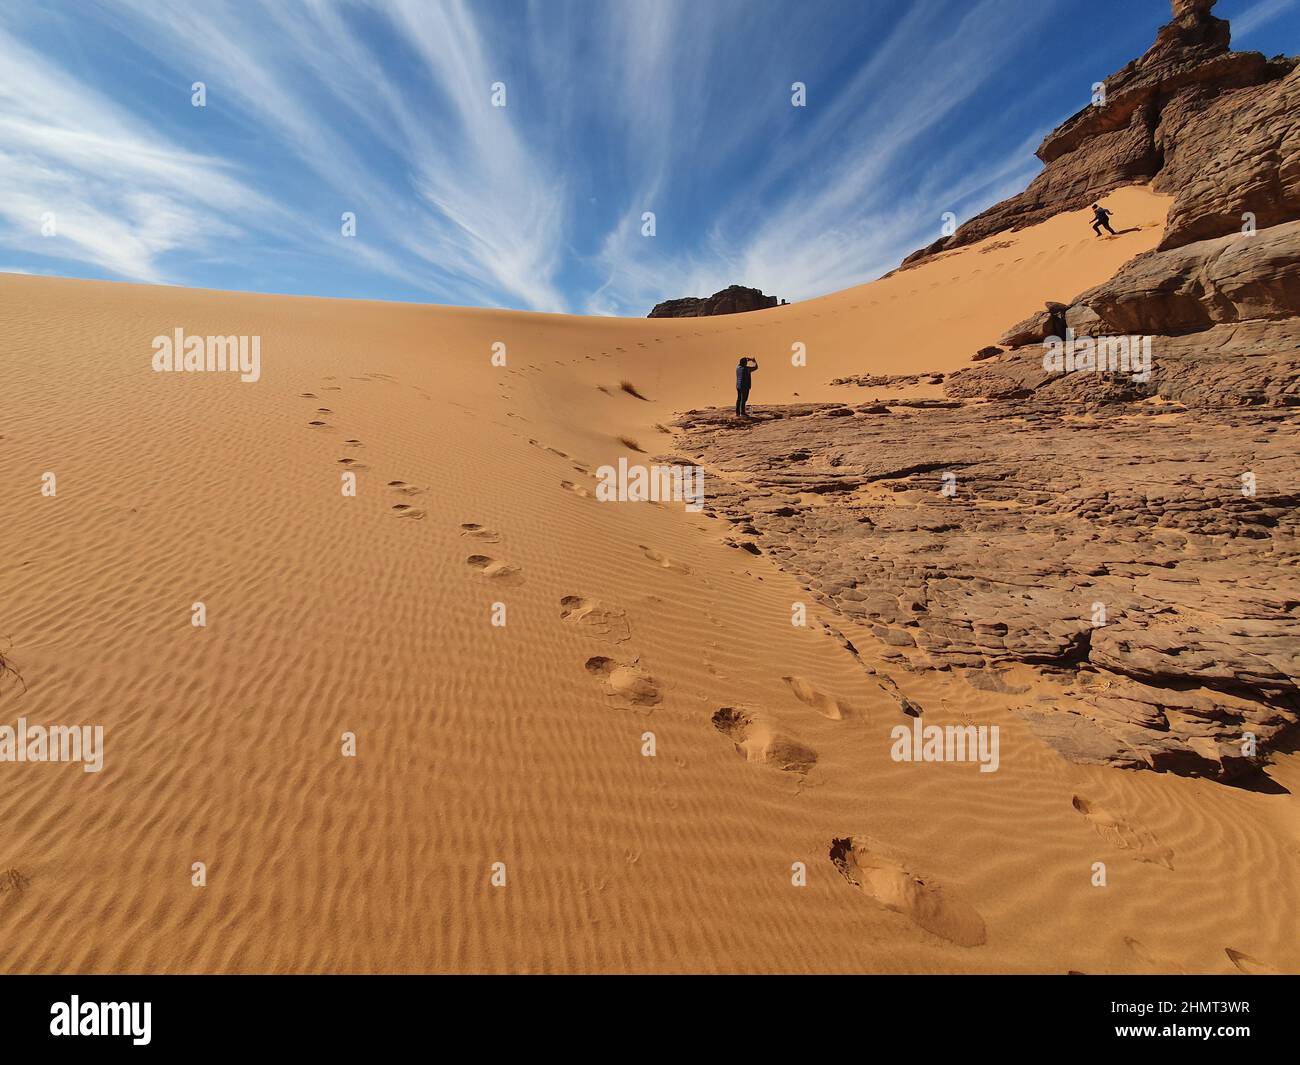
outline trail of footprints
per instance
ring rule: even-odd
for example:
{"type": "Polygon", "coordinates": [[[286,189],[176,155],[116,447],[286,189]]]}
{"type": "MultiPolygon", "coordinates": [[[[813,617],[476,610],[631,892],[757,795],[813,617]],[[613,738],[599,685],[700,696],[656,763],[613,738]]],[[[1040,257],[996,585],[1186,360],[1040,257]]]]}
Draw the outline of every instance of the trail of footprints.
{"type": "MultiPolygon", "coordinates": [[[[481,553],[473,553],[466,558],[465,563],[483,578],[497,585],[506,586],[517,586],[524,583],[524,575],[521,566],[481,553]]],[[[501,536],[496,530],[475,522],[465,522],[460,525],[459,530],[461,537],[483,544],[497,544],[501,542],[501,536]]]]}
{"type": "MultiPolygon", "coordinates": [[[[985,943],[987,934],[982,916],[961,897],[911,870],[906,863],[889,856],[875,840],[859,835],[832,839],[827,855],[846,882],[886,909],[901,914],[926,931],[957,945],[971,947],[985,943]]],[[[764,712],[745,707],[721,706],[712,716],[712,725],[747,762],[803,778],[816,767],[818,755],[810,746],[778,729],[764,712]]],[[[663,685],[643,667],[639,655],[594,655],[584,660],[584,671],[598,684],[609,704],[648,713],[663,702],[663,685]]],[[[1071,803],[1104,841],[1138,860],[1172,868],[1173,853],[1144,828],[1117,817],[1085,797],[1075,795],[1071,803]]],[[[625,611],[594,598],[568,594],[559,600],[561,622],[580,630],[584,635],[618,646],[630,642],[632,633],[625,611]]],[[[795,699],[830,721],[845,721],[850,715],[846,704],[820,691],[801,676],[788,675],[781,678],[795,699]]],[[[466,558],[465,564],[482,578],[498,585],[517,586],[525,581],[521,567],[477,551],[466,558]]],[[[642,543],[638,547],[646,560],[661,569],[682,576],[691,575],[691,568],[642,543]]],[[[1275,972],[1270,965],[1232,947],[1224,950],[1233,967],[1246,973],[1275,972]]],[[[488,546],[502,542],[498,531],[471,521],[459,526],[461,537],[488,546]]],[[[403,500],[421,496],[425,489],[401,480],[391,480],[385,488],[403,500]]],[[[1125,941],[1139,965],[1156,970],[1162,968],[1138,941],[1128,937],[1125,941]]],[[[422,520],[427,513],[410,502],[391,503],[392,512],[403,519],[422,520]]],[[[308,426],[319,429],[333,428],[321,416],[334,414],[332,408],[318,407],[308,426]]],[[[579,497],[593,499],[590,489],[565,479],[559,487],[579,497]]],[[[355,471],[368,467],[348,455],[337,463],[355,471]]],[[[565,452],[531,439],[527,442],[562,458],[571,458],[565,452]]],[[[362,448],[362,440],[346,439],[345,447],[362,448]]],[[[338,386],[323,386],[321,391],[339,390],[338,386]]],[[[316,399],[315,393],[303,393],[303,398],[316,399]]],[[[576,462],[575,471],[588,472],[576,462]]]]}
{"type": "MultiPolygon", "coordinates": [[[[877,843],[862,836],[831,840],[828,857],[846,881],[885,908],[904,915],[925,931],[961,946],[979,946],[987,940],[983,917],[965,900],[882,853],[877,843]]],[[[764,711],[731,705],[721,707],[712,714],[711,723],[747,763],[804,778],[816,767],[819,755],[811,746],[779,729],[764,711]]],[[[639,657],[621,661],[601,654],[585,661],[586,672],[599,680],[608,699],[633,707],[653,707],[661,701],[658,683],[641,667],[639,657]]],[[[630,637],[624,612],[589,598],[573,595],[561,599],[561,619],[599,637],[621,643],[630,637]]],[[[796,674],[781,677],[794,698],[830,721],[843,722],[851,717],[847,706],[796,674]]],[[[637,549],[657,567],[683,576],[692,573],[689,567],[642,543],[637,549]]],[[[586,491],[565,481],[564,487],[586,496],[586,491]]]]}
{"type": "MultiPolygon", "coordinates": [[[[616,658],[606,655],[595,655],[585,659],[584,670],[598,683],[608,703],[630,709],[650,710],[662,703],[663,685],[642,666],[639,656],[616,658]]],[[[567,595],[560,599],[560,618],[563,623],[577,629],[587,636],[615,644],[623,644],[631,640],[631,629],[624,610],[604,603],[599,600],[576,595],[567,595]]]]}
{"type": "MultiPolygon", "coordinates": [[[[402,498],[389,505],[391,513],[398,518],[415,521],[425,520],[428,511],[407,500],[425,493],[426,489],[402,480],[387,481],[386,488],[394,495],[402,498]]],[[[371,469],[366,463],[354,456],[343,456],[336,460],[336,464],[352,472],[362,472],[371,469]]],[[[308,422],[309,427],[325,430],[333,430],[334,426],[319,416],[334,414],[334,409],[322,406],[315,409],[317,417],[308,422]]],[[[364,381],[395,381],[390,375],[374,372],[352,379],[364,381]]],[[[364,442],[357,438],[346,438],[343,442],[345,447],[352,449],[364,448],[364,442]]],[[[321,385],[319,391],[341,391],[341,385],[321,385]]],[[[304,392],[299,395],[306,399],[319,399],[315,392],[304,392]]],[[[336,378],[324,378],[331,381],[336,378]]]]}

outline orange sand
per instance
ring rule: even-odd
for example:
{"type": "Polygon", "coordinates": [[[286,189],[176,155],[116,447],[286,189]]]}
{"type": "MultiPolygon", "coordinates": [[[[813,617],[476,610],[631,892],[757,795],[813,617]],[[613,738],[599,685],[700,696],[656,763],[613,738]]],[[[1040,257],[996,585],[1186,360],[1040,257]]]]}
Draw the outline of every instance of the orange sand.
{"type": "MultiPolygon", "coordinates": [[[[1294,795],[1261,795],[1179,777],[1069,766],[1008,713],[1009,700],[936,675],[895,678],[932,720],[999,723],[1002,768],[891,762],[889,728],[907,720],[833,638],[791,624],[791,603],[812,599],[770,561],[724,547],[720,524],[673,506],[596,503],[591,471],[630,452],[625,436],[651,455],[672,450],[662,425],[681,409],[733,403],[732,368],[741,352],[758,357],[754,403],[869,398],[872,390],[827,386],[841,374],[951,370],[1047,299],[1068,300],[1159,240],[1167,200],[1130,188],[1107,198],[1122,223],[1144,228],[1114,240],[1094,240],[1083,211],[958,251],[872,284],[774,311],[706,320],[615,320],[1,276],[0,486],[0,647],[23,676],[0,687],[0,723],[103,724],[106,762],[98,775],[67,764],[0,764],[0,871],[19,870],[25,886],[0,893],[0,964],[6,972],[706,971],[1108,972],[1300,969],[1300,820],[1294,795]],[[969,947],[850,886],[827,857],[833,837],[870,836],[889,861],[862,874],[895,892],[899,866],[960,901],[955,923],[983,920],[986,942],[969,947]],[[180,326],[192,334],[260,334],[263,379],[151,372],[151,338],[180,326]],[[817,755],[802,776],[749,760],[710,721],[720,707],[741,708],[775,732],[817,755]],[[358,472],[359,496],[342,497],[340,473],[358,472]],[[1094,861],[1108,863],[1109,887],[1089,885],[1094,861]],[[40,495],[43,472],[57,473],[58,497],[40,495]],[[206,603],[207,628],[189,624],[194,601],[206,603]],[[344,731],[356,733],[358,757],[340,755],[344,731]],[[207,887],[191,886],[193,862],[207,863],[207,887]],[[493,342],[506,343],[508,366],[491,366],[493,342]],[[806,345],[808,366],[790,366],[792,344],[806,345]],[[506,863],[506,887],[490,884],[493,862],[506,863]],[[807,863],[807,886],[791,884],[794,862],[807,863]],[[507,605],[505,627],[490,624],[494,602],[507,605]]],[[[1294,792],[1300,788],[1300,760],[1285,755],[1271,773],[1294,792]]]]}

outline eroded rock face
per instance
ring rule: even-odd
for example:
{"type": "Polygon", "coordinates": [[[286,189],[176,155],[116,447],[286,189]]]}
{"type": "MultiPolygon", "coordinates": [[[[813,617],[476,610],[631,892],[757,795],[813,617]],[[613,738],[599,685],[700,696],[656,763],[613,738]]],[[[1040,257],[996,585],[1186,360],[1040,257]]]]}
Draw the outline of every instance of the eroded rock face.
{"type": "Polygon", "coordinates": [[[1248,211],[1259,230],[1300,215],[1300,67],[1283,78],[1253,89],[1227,92],[1204,107],[1169,108],[1164,121],[1174,147],[1152,186],[1158,191],[1175,195],[1160,248],[1169,248],[1210,237],[1241,231],[1248,211]]]}
{"type": "Polygon", "coordinates": [[[668,318],[699,317],[749,312],[778,306],[778,297],[765,295],[761,290],[737,285],[733,285],[706,298],[689,297],[661,302],[647,316],[653,318],[668,318]]]}
{"type": "Polygon", "coordinates": [[[1015,692],[998,671],[1025,663],[1046,672],[1053,693],[1012,706],[1037,734],[1073,760],[1129,767],[1150,767],[1230,779],[1252,765],[1242,741],[1251,733],[1262,752],[1300,718],[1300,504],[1294,470],[1300,443],[1295,412],[1283,409],[1189,409],[1168,403],[1103,404],[1084,416],[1075,397],[1050,397],[1037,390],[1026,398],[934,409],[813,404],[761,410],[757,421],[739,424],[725,411],[692,411],[678,420],[681,448],[710,466],[707,511],[746,535],[748,544],[797,576],[819,601],[873,634],[878,654],[901,668],[963,671],[982,689],[1015,692]],[[1249,472],[1254,495],[1242,493],[1249,472]]]}
{"type": "Polygon", "coordinates": [[[1061,212],[1082,209],[1116,187],[1149,180],[1157,191],[1175,195],[1161,248],[1172,248],[1209,237],[1240,232],[1247,211],[1260,229],[1300,215],[1300,72],[1295,59],[1268,60],[1258,52],[1231,52],[1229,24],[1210,13],[1214,3],[1174,1],[1172,22],[1163,27],[1148,52],[1106,80],[1105,104],[1088,106],[1049,134],[1036,153],[1046,166],[1024,192],[971,219],[953,234],[909,256],[904,265],[1003,231],[1036,224],[1061,212]]]}

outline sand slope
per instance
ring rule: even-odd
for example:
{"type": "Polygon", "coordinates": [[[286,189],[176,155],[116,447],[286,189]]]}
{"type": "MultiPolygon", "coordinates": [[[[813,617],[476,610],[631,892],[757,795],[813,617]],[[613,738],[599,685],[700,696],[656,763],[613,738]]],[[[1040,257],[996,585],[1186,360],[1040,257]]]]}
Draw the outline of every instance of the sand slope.
{"type": "Polygon", "coordinates": [[[768,560],[727,548],[713,524],[676,506],[598,504],[590,495],[596,465],[671,447],[659,425],[681,408],[732,403],[731,368],[742,351],[760,358],[756,403],[845,396],[826,382],[842,374],[955,368],[1046,299],[1067,299],[1158,241],[1166,201],[1134,188],[1109,196],[1118,227],[1143,226],[1113,241],[1095,241],[1079,213],[968,248],[855,290],[736,320],[606,320],[0,276],[4,396],[0,403],[0,646],[23,678],[0,687],[0,723],[103,724],[106,767],[0,763],[0,870],[20,874],[0,897],[0,966],[7,971],[1140,971],[1151,968],[1236,972],[1245,963],[1300,969],[1300,949],[1285,928],[1300,891],[1300,839],[1293,796],[1248,794],[1197,781],[1069,767],[1015,724],[999,697],[899,676],[933,720],[989,720],[1003,725],[1002,770],[890,762],[888,732],[901,715],[854,658],[816,625],[792,627],[792,604],[810,598],[768,560]],[[260,334],[263,378],[152,373],[150,339],[180,326],[192,334],[260,334]],[[856,884],[831,857],[835,840],[850,840],[856,884]],[[1090,887],[1090,864],[1107,861],[1111,887],[1090,887]],[[793,343],[807,345],[809,367],[788,365],[793,343]],[[58,474],[58,497],[40,495],[43,472],[58,474]],[[207,862],[207,887],[190,886],[193,862],[207,862]],[[358,757],[340,756],[342,733],[357,735],[358,757]],[[206,603],[207,628],[189,624],[194,601],[206,603]],[[339,492],[345,471],[358,474],[356,499],[339,492]],[[495,341],[507,345],[507,367],[489,363],[495,341]],[[506,887],[491,885],[492,863],[505,862],[506,887]],[[806,863],[807,886],[792,885],[792,864],[806,863]]]}

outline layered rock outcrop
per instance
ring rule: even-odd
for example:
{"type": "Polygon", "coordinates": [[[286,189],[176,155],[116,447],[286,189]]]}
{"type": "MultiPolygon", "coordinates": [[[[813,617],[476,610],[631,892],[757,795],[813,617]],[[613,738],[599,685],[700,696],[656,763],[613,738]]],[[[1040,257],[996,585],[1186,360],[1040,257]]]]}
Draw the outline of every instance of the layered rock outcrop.
{"type": "Polygon", "coordinates": [[[682,447],[710,469],[706,511],[732,525],[737,546],[768,555],[799,578],[821,603],[875,635],[877,653],[904,670],[952,670],[983,690],[1002,691],[1033,730],[1071,760],[1202,774],[1229,781],[1249,769],[1300,716],[1300,499],[1295,486],[1296,432],[1292,413],[1239,408],[1193,411],[1174,405],[1106,406],[1084,419],[1068,397],[1051,403],[1036,395],[1026,399],[917,409],[885,404],[809,405],[764,410],[740,431],[728,412],[692,411],[678,420],[682,447]],[[1048,689],[1018,702],[1013,670],[1031,666],[1047,677],[1048,689]]]}
{"type": "Polygon", "coordinates": [[[1240,231],[1248,213],[1260,229],[1300,215],[1300,75],[1295,58],[1266,59],[1260,52],[1231,52],[1229,23],[1210,14],[1215,0],[1173,0],[1173,20],[1159,31],[1156,42],[1143,56],[1106,80],[1104,98],[1080,111],[1047,136],[1036,153],[1046,166],[1022,194],[1000,203],[966,222],[954,233],[909,256],[903,265],[1010,230],[1036,224],[1060,212],[1084,208],[1116,187],[1142,182],[1174,196],[1162,249],[1240,231]]]}
{"type": "Polygon", "coordinates": [[[901,670],[951,670],[985,692],[1000,692],[1032,730],[1071,760],[1238,779],[1300,723],[1300,76],[1295,60],[1230,52],[1228,24],[1210,14],[1214,0],[1173,0],[1173,18],[1145,55],[1106,81],[1106,105],[1081,111],[1046,139],[1038,152],[1047,167],[1026,192],[989,210],[910,261],[1079,208],[1116,186],[1146,180],[1174,197],[1163,242],[1091,290],[1047,304],[953,374],[848,377],[832,383],[872,389],[941,384],[948,397],[764,408],[755,421],[736,424],[727,413],[692,411],[677,422],[683,448],[709,465],[708,511],[733,526],[736,546],[769,556],[800,579],[822,603],[876,639],[875,655],[901,670]],[[1047,693],[1016,680],[1030,670],[1050,684],[1047,693]]]}
{"type": "Polygon", "coordinates": [[[649,318],[671,318],[700,317],[748,312],[779,306],[777,297],[765,295],[761,290],[737,285],[732,285],[706,298],[688,297],[666,301],[658,304],[649,314],[649,318]]]}

